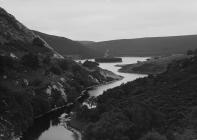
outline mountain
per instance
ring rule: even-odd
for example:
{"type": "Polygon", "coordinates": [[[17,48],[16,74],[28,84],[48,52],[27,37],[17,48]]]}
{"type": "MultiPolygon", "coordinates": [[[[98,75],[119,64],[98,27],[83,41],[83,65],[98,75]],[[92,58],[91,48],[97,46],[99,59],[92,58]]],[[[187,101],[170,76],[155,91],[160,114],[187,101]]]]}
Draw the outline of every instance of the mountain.
{"type": "Polygon", "coordinates": [[[99,53],[90,48],[86,47],[86,45],[83,45],[80,43],[67,38],[58,36],[50,35],[36,31],[33,31],[33,32],[41,37],[51,46],[59,53],[63,56],[79,57],[86,58],[92,57],[99,56],[99,53]]]}
{"type": "Polygon", "coordinates": [[[17,56],[19,56],[19,57],[28,52],[35,53],[49,53],[52,55],[56,54],[57,56],[61,57],[58,53],[54,51],[54,49],[47,44],[43,39],[36,35],[30,30],[22,24],[13,16],[5,11],[4,9],[0,8],[0,41],[1,53],[13,53],[17,56]]]}
{"type": "Polygon", "coordinates": [[[34,123],[34,119],[39,117],[47,112],[66,105],[70,103],[76,103],[76,99],[82,96],[80,93],[88,87],[110,81],[120,79],[121,77],[102,69],[97,66],[89,68],[68,58],[63,57],[58,53],[42,38],[26,27],[13,16],[5,11],[3,8],[0,8],[0,139],[5,140],[12,140],[17,139],[34,123]]]}
{"type": "Polygon", "coordinates": [[[109,51],[109,55],[114,56],[153,56],[168,55],[175,54],[184,53],[188,50],[197,48],[197,35],[188,35],[186,36],[181,36],[161,37],[153,37],[147,38],[129,39],[115,40],[99,42],[87,43],[84,44],[88,45],[90,49],[91,48],[97,51],[100,51],[103,56],[108,49],[109,51]]]}

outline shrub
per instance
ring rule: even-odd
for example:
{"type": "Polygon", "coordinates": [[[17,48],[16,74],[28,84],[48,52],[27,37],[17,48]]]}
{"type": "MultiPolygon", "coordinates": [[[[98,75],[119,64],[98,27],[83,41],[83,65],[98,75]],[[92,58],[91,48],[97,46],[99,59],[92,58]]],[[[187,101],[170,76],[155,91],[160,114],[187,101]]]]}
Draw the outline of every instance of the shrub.
{"type": "Polygon", "coordinates": [[[73,65],[72,67],[72,71],[75,73],[80,71],[81,69],[82,68],[78,65],[73,65]]]}
{"type": "Polygon", "coordinates": [[[31,86],[35,86],[36,87],[40,85],[41,85],[42,81],[41,79],[36,79],[30,83],[31,86]]]}
{"type": "Polygon", "coordinates": [[[33,45],[43,47],[45,43],[44,42],[40,37],[35,37],[33,40],[33,45]]]}
{"type": "Polygon", "coordinates": [[[57,75],[61,75],[61,69],[60,68],[56,66],[57,67],[53,66],[50,68],[50,70],[51,72],[57,75]]]}
{"type": "Polygon", "coordinates": [[[44,58],[42,62],[43,62],[43,64],[49,65],[51,61],[51,60],[50,56],[48,56],[44,58]]]}
{"type": "Polygon", "coordinates": [[[38,56],[34,54],[30,53],[29,53],[25,55],[21,58],[21,62],[23,65],[33,69],[38,69],[36,68],[40,67],[38,56]]]}
{"type": "Polygon", "coordinates": [[[59,65],[62,70],[68,70],[69,66],[69,62],[66,60],[64,59],[59,61],[59,65]]]}
{"type": "Polygon", "coordinates": [[[4,71],[5,66],[6,67],[11,68],[13,68],[14,64],[14,61],[11,57],[7,56],[0,56],[0,73],[3,73],[4,71]]]}
{"type": "Polygon", "coordinates": [[[187,53],[187,55],[193,55],[195,53],[191,50],[188,50],[187,53]]]}
{"type": "Polygon", "coordinates": [[[44,98],[41,96],[35,96],[31,101],[31,103],[33,107],[34,116],[37,116],[45,112],[49,111],[50,107],[50,105],[48,99],[44,98]]]}
{"type": "Polygon", "coordinates": [[[90,68],[98,67],[99,65],[99,63],[90,61],[89,62],[88,60],[84,62],[83,65],[84,66],[90,68]]]}
{"type": "Polygon", "coordinates": [[[163,136],[157,132],[156,131],[154,132],[148,132],[145,136],[140,139],[141,140],[166,140],[168,139],[164,136],[163,136]]]}

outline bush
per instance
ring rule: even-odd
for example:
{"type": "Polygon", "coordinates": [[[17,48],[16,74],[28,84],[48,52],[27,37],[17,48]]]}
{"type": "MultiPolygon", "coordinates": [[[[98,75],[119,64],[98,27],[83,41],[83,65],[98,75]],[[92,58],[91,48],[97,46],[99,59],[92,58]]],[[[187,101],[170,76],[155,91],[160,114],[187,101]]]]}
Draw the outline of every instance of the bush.
{"type": "Polygon", "coordinates": [[[33,45],[37,46],[44,47],[44,43],[45,44],[43,40],[39,37],[35,37],[33,40],[33,45]]]}
{"type": "Polygon", "coordinates": [[[72,66],[72,71],[75,73],[80,71],[81,69],[81,67],[80,66],[75,64],[75,65],[72,66]]]}
{"type": "Polygon", "coordinates": [[[23,65],[36,70],[36,69],[40,67],[38,56],[34,54],[30,53],[29,53],[25,55],[21,58],[21,62],[23,65]]]}
{"type": "Polygon", "coordinates": [[[68,70],[69,66],[69,62],[66,60],[64,59],[59,61],[59,65],[62,70],[68,70]]]}
{"type": "Polygon", "coordinates": [[[195,53],[191,50],[188,50],[187,53],[187,55],[193,55],[195,53]]]}
{"type": "Polygon", "coordinates": [[[41,79],[36,79],[30,83],[31,86],[35,86],[36,87],[40,85],[41,85],[42,81],[41,79]]]}
{"type": "Polygon", "coordinates": [[[5,66],[6,67],[11,68],[13,68],[14,64],[14,61],[11,57],[7,56],[0,56],[0,73],[3,73],[4,71],[5,66]]]}
{"type": "Polygon", "coordinates": [[[43,62],[43,64],[49,65],[51,63],[51,59],[50,56],[48,56],[44,58],[42,62],[43,62]]]}
{"type": "Polygon", "coordinates": [[[98,67],[99,65],[99,63],[90,61],[89,62],[88,60],[84,62],[83,65],[84,66],[90,68],[98,67]]]}
{"type": "Polygon", "coordinates": [[[163,136],[157,132],[150,132],[148,133],[143,137],[139,140],[166,140],[168,139],[164,136],[163,136]]]}
{"type": "Polygon", "coordinates": [[[61,94],[61,92],[56,89],[52,89],[51,98],[51,105],[52,107],[56,107],[64,105],[65,102],[61,94]]]}
{"type": "Polygon", "coordinates": [[[33,107],[34,117],[39,115],[50,110],[50,105],[48,99],[44,98],[41,96],[35,96],[31,101],[33,107]]]}
{"type": "Polygon", "coordinates": [[[57,75],[61,75],[61,69],[60,68],[56,66],[57,67],[53,66],[50,68],[50,70],[51,72],[57,75]]]}

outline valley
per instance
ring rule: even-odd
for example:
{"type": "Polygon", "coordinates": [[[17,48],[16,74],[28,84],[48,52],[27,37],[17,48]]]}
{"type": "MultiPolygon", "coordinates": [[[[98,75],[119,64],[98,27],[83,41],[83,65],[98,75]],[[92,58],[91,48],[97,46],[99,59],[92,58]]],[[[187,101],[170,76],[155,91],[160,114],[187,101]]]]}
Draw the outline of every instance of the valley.
{"type": "Polygon", "coordinates": [[[142,38],[113,40],[105,41],[77,41],[64,37],[44,33],[30,29],[24,25],[4,9],[0,7],[0,140],[110,140],[193,140],[197,139],[197,71],[197,35],[192,35],[142,38]]]}
{"type": "MultiPolygon", "coordinates": [[[[66,138],[70,140],[81,140],[81,138],[80,133],[75,134],[75,130],[74,132],[70,131],[71,128],[69,124],[70,124],[69,121],[65,121],[67,120],[69,115],[65,118],[60,116],[65,114],[62,112],[66,112],[67,114],[71,113],[66,110],[71,110],[66,108],[62,111],[60,111],[59,115],[53,115],[53,117],[48,116],[47,120],[46,117],[40,119],[40,121],[42,120],[47,123],[41,125],[37,124],[37,123],[30,128],[27,133],[25,133],[24,139],[27,140],[45,140],[45,139],[49,140],[58,139],[62,139],[62,140],[66,138]],[[42,130],[34,134],[33,131],[38,128],[42,130]],[[42,125],[43,129],[40,128],[42,125]],[[52,136],[50,135],[53,134],[52,136]]],[[[92,88],[87,88],[87,92],[90,96],[91,97],[96,97],[100,95],[105,91],[112,88],[120,85],[129,81],[132,81],[138,78],[146,76],[147,75],[137,74],[133,74],[119,73],[118,71],[118,67],[114,66],[121,63],[112,63],[110,64],[106,63],[102,63],[99,65],[102,69],[106,69],[118,75],[124,76],[122,77],[124,78],[113,82],[106,83],[98,85],[92,88]]],[[[147,59],[148,58],[126,57],[121,59],[123,59],[123,61],[121,64],[135,63],[138,61],[143,61],[147,59]]],[[[85,62],[85,60],[81,60],[80,62],[85,62]]],[[[79,129],[77,124],[76,128],[79,129]]],[[[35,122],[39,122],[39,118],[38,120],[35,122]]]]}

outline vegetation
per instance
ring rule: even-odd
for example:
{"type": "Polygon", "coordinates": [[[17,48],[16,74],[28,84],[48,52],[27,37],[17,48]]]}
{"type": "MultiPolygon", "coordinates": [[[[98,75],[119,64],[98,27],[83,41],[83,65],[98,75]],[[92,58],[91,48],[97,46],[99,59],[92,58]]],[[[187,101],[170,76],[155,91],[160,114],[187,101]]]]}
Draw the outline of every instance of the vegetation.
{"type": "Polygon", "coordinates": [[[25,55],[21,58],[21,63],[25,66],[35,70],[35,69],[39,68],[40,64],[39,66],[39,60],[37,55],[30,53],[29,53],[25,55]]]}
{"type": "Polygon", "coordinates": [[[108,58],[102,57],[104,58],[95,58],[96,63],[97,62],[104,63],[110,63],[113,62],[111,63],[118,62],[122,62],[122,58],[114,57],[108,57],[110,58],[106,57],[108,58]]]}
{"type": "Polygon", "coordinates": [[[146,61],[142,62],[138,62],[135,64],[134,64],[122,65],[124,66],[118,65],[122,68],[118,71],[122,72],[133,73],[152,74],[153,75],[161,73],[166,71],[168,64],[172,63],[174,61],[185,59],[185,58],[190,57],[190,55],[188,56],[189,55],[180,54],[176,54],[174,55],[167,56],[161,57],[155,57],[151,58],[146,61]]]}
{"type": "Polygon", "coordinates": [[[50,70],[51,72],[57,75],[61,75],[61,69],[60,68],[56,66],[57,67],[53,66],[50,68],[50,70]]]}
{"type": "Polygon", "coordinates": [[[56,51],[63,56],[67,56],[77,58],[85,58],[89,57],[102,56],[101,52],[95,51],[91,48],[89,48],[76,41],[74,41],[70,39],[64,37],[51,35],[43,33],[36,31],[33,32],[37,35],[38,35],[44,39],[49,45],[53,47],[55,51],[56,51]]]}
{"type": "MultiPolygon", "coordinates": [[[[51,47],[47,45],[43,39],[35,36],[33,32],[24,26],[14,18],[11,14],[7,13],[4,9],[0,8],[0,29],[1,27],[0,42],[1,45],[0,50],[0,139],[4,140],[15,139],[33,123],[34,119],[55,108],[67,104],[65,103],[73,102],[81,93],[84,88],[97,84],[96,79],[101,77],[94,77],[94,74],[89,71],[81,65],[76,63],[72,60],[68,59],[60,59],[54,58],[54,50],[50,49],[51,47]]],[[[74,48],[81,53],[87,55],[86,50],[74,48]]],[[[75,48],[75,43],[80,48],[81,44],[68,40],[75,48]]],[[[100,74],[103,80],[108,80],[106,77],[100,74]]],[[[70,46],[67,48],[72,48],[69,43],[65,46],[70,46]]],[[[95,73],[99,73],[99,71],[95,71],[95,73]]],[[[63,48],[65,47],[64,43],[63,48]]]]}
{"type": "Polygon", "coordinates": [[[197,49],[193,50],[189,50],[187,51],[187,55],[197,55],[197,49]]]}
{"type": "MultiPolygon", "coordinates": [[[[197,85],[196,80],[197,82],[197,56],[192,57],[177,61],[170,64],[165,72],[156,76],[151,75],[146,78],[139,79],[109,90],[103,93],[103,95],[99,96],[96,100],[97,107],[92,109],[82,108],[77,114],[79,120],[86,122],[86,127],[84,130],[84,139],[89,140],[111,140],[122,139],[126,140],[147,139],[175,140],[179,136],[184,136],[185,130],[189,128],[196,129],[196,119],[194,116],[196,115],[197,85]],[[157,133],[150,133],[153,129],[157,133]]],[[[192,137],[191,135],[187,135],[188,139],[192,137]]]]}
{"type": "Polygon", "coordinates": [[[110,54],[112,56],[147,56],[163,56],[175,54],[185,54],[188,49],[192,50],[196,49],[197,43],[196,41],[197,37],[196,35],[189,35],[185,36],[179,36],[159,37],[137,38],[138,39],[128,39],[114,40],[98,42],[93,42],[85,43],[85,45],[92,49],[93,49],[97,52],[100,52],[103,57],[107,50],[110,54]]]}
{"type": "Polygon", "coordinates": [[[35,117],[39,116],[48,111],[56,107],[62,106],[69,102],[73,102],[76,98],[80,96],[81,92],[84,88],[95,84],[99,84],[94,81],[94,78],[102,79],[103,81],[108,80],[97,71],[94,71],[94,73],[87,71],[83,66],[76,63],[71,60],[67,59],[54,59],[46,55],[38,55],[31,53],[27,53],[21,58],[13,58],[9,56],[0,56],[0,69],[1,73],[0,80],[0,127],[3,127],[0,138],[10,139],[11,135],[13,131],[15,135],[20,135],[24,131],[32,124],[35,117]]]}
{"type": "Polygon", "coordinates": [[[44,47],[45,44],[43,40],[39,37],[35,37],[33,40],[33,45],[40,46],[40,47],[44,47]]]}
{"type": "Polygon", "coordinates": [[[84,62],[83,65],[84,66],[90,68],[94,68],[99,66],[99,63],[91,61],[88,61],[88,60],[84,62]]]}

